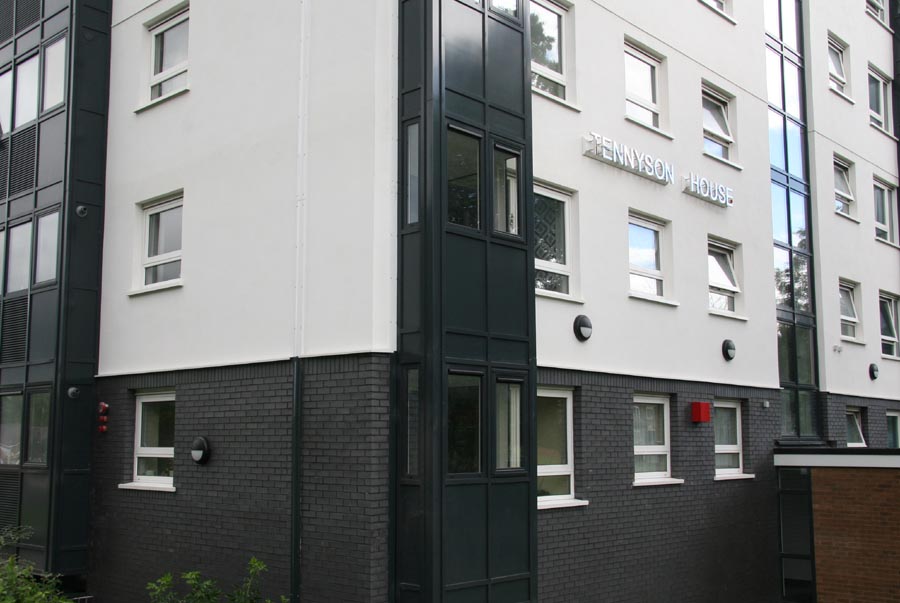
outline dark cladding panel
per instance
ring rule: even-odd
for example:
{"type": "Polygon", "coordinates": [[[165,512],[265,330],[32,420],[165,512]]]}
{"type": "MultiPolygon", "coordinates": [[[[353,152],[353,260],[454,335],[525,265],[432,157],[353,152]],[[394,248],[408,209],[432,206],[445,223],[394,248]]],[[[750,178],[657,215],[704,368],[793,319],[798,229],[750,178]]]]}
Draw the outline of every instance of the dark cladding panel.
{"type": "Polygon", "coordinates": [[[49,475],[43,472],[41,473],[25,473],[22,477],[22,500],[21,525],[27,526],[33,531],[31,536],[26,542],[30,544],[41,545],[45,544],[48,534],[50,492],[49,475]]]}
{"type": "Polygon", "coordinates": [[[419,329],[421,320],[421,297],[423,289],[422,276],[422,262],[421,233],[416,232],[405,235],[402,256],[402,280],[400,284],[402,292],[400,321],[402,329],[419,329]]]}
{"type": "Polygon", "coordinates": [[[487,588],[483,586],[478,586],[457,590],[447,592],[444,599],[445,603],[488,603],[487,592],[487,588]]]}
{"type": "Polygon", "coordinates": [[[445,98],[446,109],[448,116],[455,117],[470,121],[479,122],[483,122],[485,113],[484,105],[481,101],[477,101],[451,91],[447,91],[445,98]]]}
{"type": "Polygon", "coordinates": [[[38,168],[38,186],[41,187],[61,181],[64,175],[66,151],[65,139],[66,133],[66,114],[62,113],[40,124],[40,142],[38,152],[39,161],[38,168]]]}
{"type": "Polygon", "coordinates": [[[495,584],[492,588],[492,603],[521,603],[529,601],[530,582],[526,579],[512,582],[504,582],[495,584]]]}
{"type": "Polygon", "coordinates": [[[488,19],[487,72],[487,99],[489,103],[498,105],[518,113],[524,113],[524,101],[522,93],[524,86],[523,53],[522,33],[494,19],[488,19]],[[512,64],[520,68],[509,68],[512,64]]]}
{"type": "Polygon", "coordinates": [[[492,489],[490,504],[490,541],[489,548],[491,556],[490,563],[492,577],[500,577],[529,572],[529,550],[530,524],[529,511],[531,504],[529,482],[505,483],[494,482],[492,489]]]}
{"type": "Polygon", "coordinates": [[[0,473],[0,530],[20,525],[19,516],[20,473],[0,473]]]}
{"type": "Polygon", "coordinates": [[[454,261],[446,263],[445,271],[444,304],[447,327],[483,331],[486,327],[485,304],[486,295],[485,260],[485,243],[480,240],[458,235],[448,234],[446,238],[446,254],[454,261]]]}
{"type": "Polygon", "coordinates": [[[424,57],[424,36],[421,25],[422,21],[422,0],[407,0],[401,4],[401,22],[403,46],[402,71],[402,78],[401,87],[405,90],[420,87],[422,83],[422,69],[424,57]]]}
{"type": "Polygon", "coordinates": [[[11,136],[10,144],[12,157],[9,170],[9,195],[11,196],[34,187],[35,177],[36,131],[37,127],[33,126],[11,136]]]}
{"type": "Polygon", "coordinates": [[[491,285],[488,290],[489,294],[489,307],[490,329],[492,333],[525,337],[529,335],[528,322],[528,314],[529,294],[532,294],[533,287],[527,278],[528,273],[526,264],[527,254],[526,249],[495,245],[491,249],[490,265],[488,279],[491,285]]]}
{"type": "Polygon", "coordinates": [[[483,14],[455,0],[444,0],[443,23],[445,74],[446,88],[481,98],[484,94],[483,35],[483,14]]]}
{"type": "Polygon", "coordinates": [[[98,302],[98,295],[97,291],[79,290],[70,290],[66,310],[68,314],[67,330],[63,335],[67,343],[66,354],[68,362],[96,362],[98,330],[98,318],[97,314],[98,302]]]}
{"type": "Polygon", "coordinates": [[[0,329],[0,341],[2,345],[0,349],[0,363],[23,362],[26,357],[28,302],[28,297],[22,297],[12,300],[8,300],[3,304],[2,319],[2,329],[0,329]]]}
{"type": "Polygon", "coordinates": [[[105,116],[99,116],[92,113],[81,112],[75,124],[75,131],[72,143],[73,151],[71,159],[72,173],[70,177],[97,183],[102,182],[105,171],[105,116]],[[74,152],[75,148],[79,152],[74,152]]]}
{"type": "Polygon", "coordinates": [[[482,484],[456,485],[445,489],[446,505],[446,526],[453,526],[444,532],[445,570],[444,581],[447,585],[485,579],[487,575],[487,547],[486,486],[482,484]]]}
{"type": "Polygon", "coordinates": [[[40,362],[52,360],[56,354],[58,302],[58,291],[56,288],[32,294],[32,306],[30,318],[31,327],[29,334],[29,362],[40,362]]]}
{"type": "Polygon", "coordinates": [[[418,585],[423,571],[424,540],[422,516],[421,487],[415,486],[401,486],[399,490],[398,505],[398,539],[406,545],[398,548],[397,563],[398,582],[418,585]]]}
{"type": "Polygon", "coordinates": [[[69,5],[67,0],[44,0],[44,17],[52,15],[63,8],[69,5]]]}
{"type": "Polygon", "coordinates": [[[61,443],[62,457],[61,470],[87,470],[90,466],[90,440],[83,435],[91,433],[94,426],[95,410],[96,405],[94,386],[79,385],[79,397],[73,399],[65,395],[65,388],[60,392],[61,398],[56,405],[57,418],[61,421],[63,434],[61,443]]]}

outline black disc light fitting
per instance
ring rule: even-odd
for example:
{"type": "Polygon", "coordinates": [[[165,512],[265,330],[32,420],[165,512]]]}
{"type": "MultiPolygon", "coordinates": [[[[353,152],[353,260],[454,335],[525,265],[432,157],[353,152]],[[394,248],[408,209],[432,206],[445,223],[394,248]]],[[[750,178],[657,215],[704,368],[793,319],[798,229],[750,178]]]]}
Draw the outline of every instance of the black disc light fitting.
{"type": "Polygon", "coordinates": [[[871,363],[868,368],[868,372],[870,379],[874,381],[878,378],[879,374],[879,368],[877,364],[871,363]]]}
{"type": "Polygon", "coordinates": [[[207,463],[211,454],[211,449],[208,441],[205,437],[199,436],[192,440],[190,452],[192,460],[196,463],[202,465],[207,463]]]}
{"type": "Polygon", "coordinates": [[[722,344],[722,354],[726,361],[730,361],[734,359],[736,355],[736,347],[734,342],[729,339],[725,339],[722,344]]]}
{"type": "Polygon", "coordinates": [[[578,315],[574,321],[573,328],[575,336],[578,340],[583,342],[588,340],[592,334],[592,324],[590,319],[584,315],[578,315]]]}

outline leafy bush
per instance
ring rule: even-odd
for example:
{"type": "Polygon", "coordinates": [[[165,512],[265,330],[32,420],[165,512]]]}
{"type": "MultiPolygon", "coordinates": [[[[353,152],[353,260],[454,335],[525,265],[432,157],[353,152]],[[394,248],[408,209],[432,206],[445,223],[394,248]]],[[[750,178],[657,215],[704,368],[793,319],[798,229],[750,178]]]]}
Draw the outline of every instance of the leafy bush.
{"type": "MultiPolygon", "coordinates": [[[[20,564],[14,555],[9,555],[0,565],[0,603],[71,603],[68,599],[64,598],[59,591],[58,582],[55,577],[44,577],[35,576],[32,567],[27,564],[20,564]]],[[[0,529],[0,549],[14,545],[18,542],[30,536],[31,530],[24,528],[0,529]]]]}
{"type": "MultiPolygon", "coordinates": [[[[154,582],[148,583],[147,588],[151,603],[219,603],[224,594],[227,603],[274,603],[269,599],[262,600],[257,583],[261,574],[267,570],[265,563],[251,556],[247,570],[247,574],[242,583],[229,593],[223,593],[212,580],[202,578],[201,574],[197,571],[185,572],[181,576],[187,588],[187,592],[183,597],[178,595],[174,590],[174,582],[172,574],[166,574],[154,582]]],[[[283,595],[280,599],[281,603],[287,603],[287,599],[283,595]]],[[[7,603],[1,599],[0,603],[7,603]]]]}

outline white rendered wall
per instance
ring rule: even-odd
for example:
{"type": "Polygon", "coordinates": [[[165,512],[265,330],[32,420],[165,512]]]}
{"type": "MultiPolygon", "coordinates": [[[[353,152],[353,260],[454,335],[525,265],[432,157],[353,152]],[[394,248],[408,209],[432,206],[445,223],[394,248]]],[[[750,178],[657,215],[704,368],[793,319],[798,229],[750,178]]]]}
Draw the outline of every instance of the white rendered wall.
{"type": "Polygon", "coordinates": [[[865,397],[900,398],[900,361],[882,357],[878,299],[880,289],[900,296],[900,248],[875,239],[873,177],[896,186],[898,182],[897,139],[869,125],[868,73],[870,64],[893,77],[892,33],[866,13],[864,2],[818,2],[807,8],[810,27],[806,46],[811,174],[816,267],[820,388],[825,391],[865,397]],[[841,337],[838,286],[839,278],[858,283],[856,303],[860,321],[855,342],[841,337]],[[855,199],[849,219],[835,212],[833,166],[835,153],[851,162],[850,179],[855,199]],[[844,97],[829,89],[827,48],[829,32],[847,45],[843,56],[848,82],[844,97]],[[868,376],[869,363],[877,364],[881,372],[874,382],[868,376]]]}
{"type": "Polygon", "coordinates": [[[264,12],[254,3],[197,1],[190,6],[189,92],[145,109],[150,62],[150,36],[146,24],[181,3],[173,1],[119,0],[114,5],[100,352],[100,375],[255,362],[289,357],[394,349],[394,344],[396,160],[396,6],[380,2],[270,2],[264,12]],[[140,278],[141,203],[179,189],[184,190],[182,287],[133,295],[140,278]]]}

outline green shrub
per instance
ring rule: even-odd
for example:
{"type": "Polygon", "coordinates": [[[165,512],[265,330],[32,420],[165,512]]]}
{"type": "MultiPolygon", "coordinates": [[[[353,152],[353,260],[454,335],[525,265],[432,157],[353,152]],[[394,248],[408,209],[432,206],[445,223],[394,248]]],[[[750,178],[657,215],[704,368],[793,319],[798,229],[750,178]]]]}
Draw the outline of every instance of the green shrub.
{"type": "MultiPolygon", "coordinates": [[[[71,603],[68,599],[64,598],[59,590],[57,578],[53,577],[40,577],[34,575],[32,566],[19,563],[14,555],[8,555],[0,566],[0,603],[71,603]]],[[[0,531],[0,549],[14,545],[18,542],[30,536],[31,530],[24,528],[13,528],[0,531]]]]}
{"type": "MultiPolygon", "coordinates": [[[[227,603],[274,603],[269,599],[262,600],[257,583],[261,574],[267,570],[265,564],[252,556],[248,564],[247,575],[241,584],[236,586],[232,592],[224,593],[218,588],[214,581],[208,579],[204,580],[198,571],[184,572],[181,576],[187,588],[186,594],[182,597],[175,592],[172,574],[166,574],[154,582],[148,583],[147,588],[151,603],[219,603],[224,594],[227,603]]],[[[287,603],[287,599],[283,595],[280,599],[281,603],[287,603]]],[[[7,603],[1,599],[0,603],[7,603]]]]}

